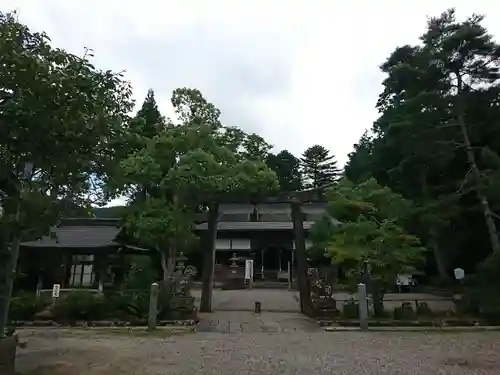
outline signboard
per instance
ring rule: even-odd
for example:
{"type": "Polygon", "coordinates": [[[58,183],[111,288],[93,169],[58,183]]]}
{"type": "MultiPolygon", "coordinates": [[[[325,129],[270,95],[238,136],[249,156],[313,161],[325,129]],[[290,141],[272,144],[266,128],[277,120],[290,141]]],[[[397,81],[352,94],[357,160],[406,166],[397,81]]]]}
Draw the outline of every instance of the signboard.
{"type": "Polygon", "coordinates": [[[52,298],[59,298],[60,290],[60,284],[55,284],[53,285],[52,294],[52,298]]]}
{"type": "Polygon", "coordinates": [[[457,280],[461,280],[464,279],[465,275],[464,270],[460,268],[456,268],[455,270],[454,268],[454,275],[457,280]]]}
{"type": "Polygon", "coordinates": [[[253,279],[253,260],[245,260],[245,280],[248,280],[253,279]]]}

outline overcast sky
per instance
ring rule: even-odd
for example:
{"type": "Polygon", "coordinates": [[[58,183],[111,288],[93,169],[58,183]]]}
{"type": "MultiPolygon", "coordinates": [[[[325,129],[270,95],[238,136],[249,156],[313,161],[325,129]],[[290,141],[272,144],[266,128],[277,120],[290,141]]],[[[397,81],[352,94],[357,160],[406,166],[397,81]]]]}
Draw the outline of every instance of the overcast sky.
{"type": "Polygon", "coordinates": [[[19,10],[21,20],[33,29],[46,31],[56,45],[76,54],[82,54],[85,46],[95,50],[95,64],[101,69],[126,70],[125,76],[133,83],[135,99],[140,106],[148,88],[154,89],[160,109],[167,116],[171,116],[170,96],[173,89],[185,86],[197,88],[222,111],[224,122],[261,135],[278,150],[287,149],[297,155],[312,144],[322,144],[333,152],[342,165],[353,145],[377,117],[375,105],[383,77],[378,67],[397,45],[417,42],[424,30],[427,16],[437,14],[454,5],[460,17],[476,12],[487,16],[485,24],[494,35],[500,36],[500,4],[494,5],[495,1],[443,0],[398,1],[392,0],[370,1],[262,0],[175,0],[0,0],[1,11],[19,10]]]}

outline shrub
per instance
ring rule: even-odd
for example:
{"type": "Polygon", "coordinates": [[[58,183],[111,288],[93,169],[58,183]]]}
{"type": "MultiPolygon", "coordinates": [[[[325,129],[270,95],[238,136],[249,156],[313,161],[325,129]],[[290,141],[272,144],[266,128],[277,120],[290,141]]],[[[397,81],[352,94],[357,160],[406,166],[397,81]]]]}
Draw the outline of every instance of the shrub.
{"type": "Polygon", "coordinates": [[[55,319],[67,320],[71,321],[78,320],[99,320],[106,316],[106,304],[103,296],[92,292],[84,291],[74,291],[59,300],[54,307],[53,311],[55,319]]]}
{"type": "Polygon", "coordinates": [[[412,307],[411,303],[409,302],[403,302],[401,306],[394,309],[394,319],[397,320],[415,320],[416,318],[416,314],[412,307]]]}
{"type": "Polygon", "coordinates": [[[46,305],[42,302],[41,298],[34,293],[23,292],[18,295],[12,298],[10,305],[9,316],[11,320],[29,320],[33,318],[35,314],[43,310],[46,305]]]}
{"type": "Polygon", "coordinates": [[[351,319],[359,319],[359,303],[358,303],[353,299],[350,300],[343,304],[342,309],[342,314],[344,318],[351,319]]]}
{"type": "Polygon", "coordinates": [[[147,318],[149,309],[149,291],[134,291],[132,292],[122,292],[110,297],[110,305],[112,310],[118,317],[126,319],[134,319],[141,320],[147,318]]]}

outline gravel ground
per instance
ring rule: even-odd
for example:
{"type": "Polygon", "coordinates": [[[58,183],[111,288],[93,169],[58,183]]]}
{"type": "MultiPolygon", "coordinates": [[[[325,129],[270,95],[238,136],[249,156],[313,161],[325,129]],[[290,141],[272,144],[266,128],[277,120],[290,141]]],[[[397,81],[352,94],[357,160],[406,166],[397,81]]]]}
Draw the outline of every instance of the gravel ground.
{"type": "Polygon", "coordinates": [[[163,339],[89,332],[71,333],[52,330],[40,330],[35,333],[21,332],[21,336],[28,339],[28,348],[21,351],[18,357],[18,369],[22,374],[51,375],[115,375],[216,374],[220,375],[257,374],[301,374],[426,374],[500,374],[500,332],[452,333],[422,333],[381,332],[377,333],[343,332],[333,333],[300,331],[280,333],[197,333],[163,339]],[[37,366],[43,367],[34,371],[37,366]]]}

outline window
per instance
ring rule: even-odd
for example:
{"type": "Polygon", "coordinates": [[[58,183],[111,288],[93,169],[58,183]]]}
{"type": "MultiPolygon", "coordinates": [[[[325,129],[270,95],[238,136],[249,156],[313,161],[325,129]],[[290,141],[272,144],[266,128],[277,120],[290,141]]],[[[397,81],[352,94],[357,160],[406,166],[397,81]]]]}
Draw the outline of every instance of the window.
{"type": "Polygon", "coordinates": [[[250,250],[251,248],[251,246],[250,239],[232,239],[231,242],[231,249],[238,250],[250,250]]]}
{"type": "Polygon", "coordinates": [[[231,246],[230,239],[216,239],[216,250],[227,250],[231,248],[231,246]]]}
{"type": "Polygon", "coordinates": [[[93,267],[94,255],[74,255],[72,258],[72,262],[70,280],[70,285],[74,287],[85,286],[91,286],[94,281],[94,276],[93,267]]]}
{"type": "MultiPolygon", "coordinates": [[[[311,240],[305,239],[305,248],[308,249],[313,245],[311,240]]],[[[295,243],[295,241],[293,241],[293,249],[295,249],[296,248],[295,243]]]]}

